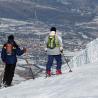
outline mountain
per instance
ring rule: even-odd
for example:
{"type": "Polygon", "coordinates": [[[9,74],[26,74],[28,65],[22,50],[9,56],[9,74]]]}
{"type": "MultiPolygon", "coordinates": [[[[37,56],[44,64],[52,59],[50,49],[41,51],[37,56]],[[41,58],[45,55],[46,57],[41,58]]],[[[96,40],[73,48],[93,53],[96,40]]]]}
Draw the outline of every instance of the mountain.
{"type": "Polygon", "coordinates": [[[34,13],[35,8],[36,8],[36,12],[38,20],[43,21],[47,23],[54,23],[52,24],[58,23],[60,26],[60,24],[79,22],[88,21],[92,19],[95,13],[94,8],[95,10],[95,7],[93,3],[95,1],[91,2],[90,0],[84,0],[86,1],[82,3],[81,4],[82,0],[64,0],[68,2],[68,4],[62,3],[62,0],[61,1],[59,0],[60,1],[52,0],[27,0],[29,1],[23,0],[13,0],[15,1],[11,0],[1,0],[0,3],[0,17],[7,18],[12,18],[26,20],[30,19],[31,20],[35,18],[34,13]],[[86,2],[87,1],[89,2],[86,2]],[[92,3],[89,3],[90,2],[92,3]]]}
{"type": "MultiPolygon", "coordinates": [[[[98,33],[97,35],[98,30],[97,28],[95,29],[93,28],[97,26],[96,22],[92,24],[92,23],[97,16],[98,16],[97,11],[98,13],[98,0],[0,0],[0,17],[3,18],[15,19],[19,21],[29,21],[34,23],[36,21],[37,23],[37,21],[42,23],[47,26],[49,30],[51,26],[56,26],[58,30],[58,31],[62,32],[63,37],[64,41],[64,47],[69,50],[71,51],[75,49],[79,49],[84,48],[86,44],[97,37],[98,37],[98,33]],[[85,24],[85,27],[82,25],[85,24]]],[[[39,26],[38,24],[37,28],[37,30],[39,26]]],[[[40,29],[41,27],[43,25],[40,25],[40,29]]],[[[43,32],[45,31],[40,31],[43,32]]],[[[44,29],[46,29],[45,27],[44,29]]]]}

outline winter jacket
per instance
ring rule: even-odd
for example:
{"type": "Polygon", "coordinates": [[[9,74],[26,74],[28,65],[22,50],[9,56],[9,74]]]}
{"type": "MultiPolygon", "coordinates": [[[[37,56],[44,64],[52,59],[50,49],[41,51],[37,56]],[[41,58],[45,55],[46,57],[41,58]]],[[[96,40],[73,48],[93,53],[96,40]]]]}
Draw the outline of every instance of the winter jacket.
{"type": "Polygon", "coordinates": [[[55,47],[54,49],[51,49],[47,47],[48,39],[49,36],[46,37],[45,42],[45,46],[47,49],[47,54],[50,55],[57,55],[61,54],[60,49],[60,47],[63,47],[62,40],[60,36],[56,35],[55,36],[57,39],[59,43],[59,47],[55,47]]]}
{"type": "Polygon", "coordinates": [[[12,54],[10,55],[7,54],[5,47],[7,43],[5,44],[4,45],[2,49],[1,56],[2,61],[6,64],[16,64],[17,60],[17,56],[19,56],[23,54],[24,52],[24,50],[21,50],[15,42],[14,40],[13,44],[14,42],[14,46],[15,48],[13,50],[12,54]]]}

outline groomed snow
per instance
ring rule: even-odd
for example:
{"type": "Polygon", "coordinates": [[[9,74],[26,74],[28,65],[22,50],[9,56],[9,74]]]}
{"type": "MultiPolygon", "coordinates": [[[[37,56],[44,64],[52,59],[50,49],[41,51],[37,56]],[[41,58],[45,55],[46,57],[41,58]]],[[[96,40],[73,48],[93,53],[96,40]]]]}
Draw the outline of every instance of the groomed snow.
{"type": "Polygon", "coordinates": [[[31,80],[24,82],[18,85],[12,87],[6,88],[0,90],[0,98],[98,98],[98,62],[96,63],[86,65],[75,69],[74,68],[72,73],[68,73],[67,71],[63,72],[65,71],[62,72],[65,73],[65,74],[57,76],[53,76],[49,78],[45,78],[44,76],[40,78],[38,78],[34,80],[31,79],[31,80]]]}

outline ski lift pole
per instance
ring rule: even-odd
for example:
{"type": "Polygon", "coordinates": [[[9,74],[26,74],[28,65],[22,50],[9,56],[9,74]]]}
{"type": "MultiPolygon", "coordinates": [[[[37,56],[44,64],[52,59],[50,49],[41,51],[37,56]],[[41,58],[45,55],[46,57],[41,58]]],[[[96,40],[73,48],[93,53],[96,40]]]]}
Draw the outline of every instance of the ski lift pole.
{"type": "Polygon", "coordinates": [[[62,54],[67,65],[69,69],[69,72],[72,72],[70,65],[69,65],[67,60],[65,56],[64,57],[64,53],[62,53],[62,54]]]}

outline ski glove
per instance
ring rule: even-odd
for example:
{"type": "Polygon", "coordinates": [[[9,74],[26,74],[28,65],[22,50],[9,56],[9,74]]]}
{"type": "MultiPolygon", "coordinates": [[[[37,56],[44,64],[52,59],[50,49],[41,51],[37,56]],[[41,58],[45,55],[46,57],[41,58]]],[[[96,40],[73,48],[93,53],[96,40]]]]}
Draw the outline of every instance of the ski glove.
{"type": "Polygon", "coordinates": [[[63,47],[60,47],[60,52],[63,53],[63,47]]]}
{"type": "Polygon", "coordinates": [[[45,48],[45,52],[47,52],[47,48],[45,48]]]}

